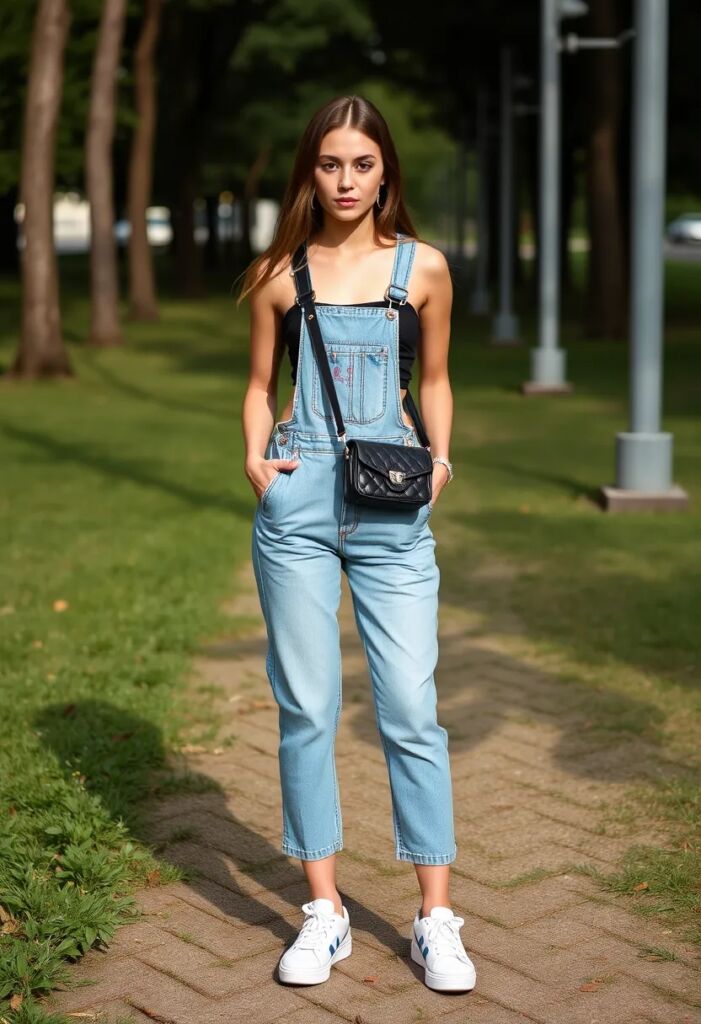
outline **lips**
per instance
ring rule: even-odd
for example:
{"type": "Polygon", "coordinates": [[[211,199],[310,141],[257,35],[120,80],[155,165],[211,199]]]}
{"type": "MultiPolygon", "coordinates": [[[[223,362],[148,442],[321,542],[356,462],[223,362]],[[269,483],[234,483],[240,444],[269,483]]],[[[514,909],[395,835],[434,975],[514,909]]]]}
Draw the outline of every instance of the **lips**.
{"type": "Polygon", "coordinates": [[[358,201],[354,199],[349,199],[343,198],[345,199],[336,199],[335,201],[338,205],[343,206],[347,206],[349,207],[355,205],[358,201]]]}

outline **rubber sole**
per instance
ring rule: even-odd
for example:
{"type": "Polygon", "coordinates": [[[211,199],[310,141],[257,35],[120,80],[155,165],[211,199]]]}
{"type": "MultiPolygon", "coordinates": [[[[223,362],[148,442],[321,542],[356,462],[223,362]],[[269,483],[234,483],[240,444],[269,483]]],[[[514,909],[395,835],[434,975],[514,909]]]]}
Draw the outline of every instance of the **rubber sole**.
{"type": "Polygon", "coordinates": [[[423,967],[425,972],[425,983],[429,988],[440,991],[470,991],[474,988],[476,981],[475,971],[471,971],[471,981],[466,983],[464,973],[452,975],[434,974],[428,967],[415,939],[411,938],[411,956],[412,960],[423,967]]]}
{"type": "Polygon", "coordinates": [[[279,963],[278,968],[278,974],[280,981],[286,984],[305,984],[309,985],[318,984],[327,980],[330,976],[331,967],[337,962],[349,957],[352,951],[352,940],[350,926],[348,932],[330,959],[327,965],[314,969],[286,968],[279,963]]]}

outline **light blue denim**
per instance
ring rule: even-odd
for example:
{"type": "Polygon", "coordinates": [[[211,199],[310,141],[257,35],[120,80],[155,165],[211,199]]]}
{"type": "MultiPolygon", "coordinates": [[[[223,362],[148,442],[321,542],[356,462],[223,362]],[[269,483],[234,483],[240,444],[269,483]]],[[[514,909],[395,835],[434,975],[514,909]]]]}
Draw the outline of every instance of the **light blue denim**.
{"type": "MultiPolygon", "coordinates": [[[[323,387],[303,315],[301,322],[298,370],[291,418],[276,423],[266,449],[266,458],[299,458],[299,468],[276,473],[258,500],[252,531],[252,558],[268,640],[266,670],[279,711],[279,764],[283,807],[282,852],[303,860],[321,859],[343,848],[342,820],[335,757],[335,740],[342,704],[342,671],[338,612],[341,596],[341,570],[347,573],[357,626],[367,657],[377,724],[389,775],[396,859],[423,864],[446,864],[457,858],[447,732],[438,722],[434,672],[438,657],[438,596],[440,573],[435,557],[435,540],[429,525],[431,505],[416,509],[374,509],[345,502],[343,493],[344,449],[323,387]]],[[[349,437],[373,438],[406,445],[420,444],[416,432],[401,416],[397,306],[391,319],[383,307],[316,304],[316,309],[349,437]]],[[[395,301],[405,299],[416,242],[397,242],[390,294],[395,301]]]]}

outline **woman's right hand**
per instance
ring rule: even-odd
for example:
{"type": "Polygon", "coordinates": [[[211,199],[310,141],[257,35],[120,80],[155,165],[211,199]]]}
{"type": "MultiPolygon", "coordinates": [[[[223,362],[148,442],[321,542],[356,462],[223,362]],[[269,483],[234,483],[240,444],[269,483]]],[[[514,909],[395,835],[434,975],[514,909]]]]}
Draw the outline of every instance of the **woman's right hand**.
{"type": "Polygon", "coordinates": [[[277,473],[296,469],[300,463],[300,459],[288,459],[276,458],[268,459],[262,456],[247,459],[245,466],[245,472],[254,489],[257,499],[260,500],[262,494],[277,473]]]}

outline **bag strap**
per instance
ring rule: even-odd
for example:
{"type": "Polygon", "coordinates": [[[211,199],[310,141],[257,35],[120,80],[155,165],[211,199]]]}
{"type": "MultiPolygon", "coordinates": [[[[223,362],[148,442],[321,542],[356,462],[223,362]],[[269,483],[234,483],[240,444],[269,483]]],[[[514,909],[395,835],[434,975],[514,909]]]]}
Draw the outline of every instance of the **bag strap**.
{"type": "MultiPolygon", "coordinates": [[[[324,386],[331,404],[339,439],[346,441],[346,431],[320,327],[314,302],[315,293],[312,287],[307,258],[307,244],[305,239],[293,254],[291,274],[294,278],[296,293],[295,302],[299,305],[310,336],[324,386]]],[[[397,277],[407,279],[413,257],[413,250],[407,263],[401,264],[398,251],[395,258],[392,280],[384,296],[391,301],[398,301],[401,305],[406,301],[407,289],[396,283],[397,277]],[[403,292],[404,298],[395,298],[395,291],[403,292]]],[[[418,438],[423,447],[430,449],[430,442],[419,411],[408,388],[404,401],[415,425],[418,438]]],[[[398,234],[398,239],[406,236],[398,234]]]]}

